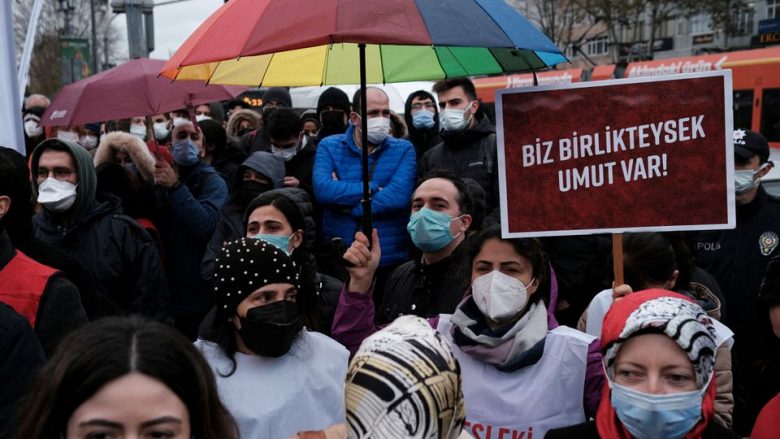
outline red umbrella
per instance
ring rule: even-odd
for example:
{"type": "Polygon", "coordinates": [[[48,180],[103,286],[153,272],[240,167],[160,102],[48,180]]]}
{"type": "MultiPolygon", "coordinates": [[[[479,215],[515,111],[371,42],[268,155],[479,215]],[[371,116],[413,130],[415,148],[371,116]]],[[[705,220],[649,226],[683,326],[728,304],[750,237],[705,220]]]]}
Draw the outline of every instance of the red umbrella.
{"type": "Polygon", "coordinates": [[[40,120],[42,126],[69,126],[99,121],[152,115],[184,108],[233,98],[248,88],[240,86],[207,85],[204,81],[173,81],[159,76],[159,72],[167,61],[150,59],[135,59],[80,81],[65,86],[56,96],[40,120]]]}

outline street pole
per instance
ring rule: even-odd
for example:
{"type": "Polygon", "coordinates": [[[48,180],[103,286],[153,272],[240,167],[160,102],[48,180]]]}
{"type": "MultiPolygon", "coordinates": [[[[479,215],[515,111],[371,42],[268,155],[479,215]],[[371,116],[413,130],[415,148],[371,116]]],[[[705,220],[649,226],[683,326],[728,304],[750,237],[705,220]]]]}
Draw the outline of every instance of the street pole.
{"type": "Polygon", "coordinates": [[[126,0],[125,9],[127,24],[128,38],[129,54],[129,58],[132,59],[145,57],[145,38],[143,31],[142,0],[126,0]]]}
{"type": "Polygon", "coordinates": [[[95,8],[95,0],[90,0],[91,27],[91,66],[92,74],[98,73],[98,69],[97,40],[96,19],[95,8]]]}

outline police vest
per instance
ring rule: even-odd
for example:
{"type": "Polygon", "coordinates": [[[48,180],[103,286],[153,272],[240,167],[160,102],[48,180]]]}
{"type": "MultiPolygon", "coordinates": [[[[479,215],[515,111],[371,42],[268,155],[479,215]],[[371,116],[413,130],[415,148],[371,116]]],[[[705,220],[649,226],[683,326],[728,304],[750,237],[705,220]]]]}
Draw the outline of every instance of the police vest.
{"type": "Polygon", "coordinates": [[[583,406],[588,347],[595,338],[576,330],[562,326],[549,331],[545,339],[542,357],[536,363],[512,372],[501,372],[493,365],[482,362],[461,351],[452,341],[450,315],[441,315],[437,330],[452,344],[454,353],[460,364],[462,373],[463,391],[467,414],[464,430],[479,439],[542,439],[548,430],[578,424],[586,420],[583,406]]]}
{"type": "Polygon", "coordinates": [[[37,313],[44,290],[50,278],[57,270],[34,261],[17,250],[15,257],[0,271],[0,301],[5,302],[17,312],[27,318],[31,325],[35,327],[37,313]]]}

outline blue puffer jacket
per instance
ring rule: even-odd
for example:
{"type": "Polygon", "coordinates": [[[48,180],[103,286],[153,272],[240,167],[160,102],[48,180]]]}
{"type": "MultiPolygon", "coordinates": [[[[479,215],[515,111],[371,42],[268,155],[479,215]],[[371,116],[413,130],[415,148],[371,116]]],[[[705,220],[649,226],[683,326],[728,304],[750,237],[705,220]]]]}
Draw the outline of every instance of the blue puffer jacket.
{"type": "MultiPolygon", "coordinates": [[[[406,228],[410,214],[409,206],[416,176],[415,150],[411,143],[405,140],[389,137],[369,155],[370,185],[372,194],[373,223],[378,232],[382,248],[380,266],[391,265],[408,260],[409,238],[406,228]]],[[[362,188],[361,152],[353,140],[354,127],[350,126],[344,134],[324,138],[319,144],[314,165],[313,180],[315,196],[323,208],[322,237],[324,241],[340,236],[348,246],[352,243],[356,231],[360,229],[362,188]]]]}

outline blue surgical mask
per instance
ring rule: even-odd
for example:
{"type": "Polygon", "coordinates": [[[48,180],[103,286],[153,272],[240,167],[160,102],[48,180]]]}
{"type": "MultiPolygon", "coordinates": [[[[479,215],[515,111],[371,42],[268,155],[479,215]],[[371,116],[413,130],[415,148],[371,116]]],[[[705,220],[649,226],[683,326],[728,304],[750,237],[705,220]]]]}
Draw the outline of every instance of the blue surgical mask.
{"type": "Polygon", "coordinates": [[[258,234],[252,238],[262,240],[268,243],[273,245],[284,252],[289,256],[293,252],[288,251],[289,247],[289,240],[293,235],[288,236],[280,235],[262,234],[258,234]]]}
{"type": "Polygon", "coordinates": [[[455,237],[459,235],[453,236],[450,231],[450,226],[451,222],[462,217],[453,218],[446,213],[435,211],[424,207],[412,214],[409,222],[407,226],[407,230],[415,246],[424,252],[433,252],[441,250],[449,244],[455,237]]]}
{"type": "Polygon", "coordinates": [[[667,394],[648,394],[627,388],[616,383],[611,382],[611,402],[619,419],[629,432],[637,439],[681,439],[701,420],[703,395],[701,390],[687,392],[667,394]]]}
{"type": "Polygon", "coordinates": [[[188,138],[184,138],[175,142],[172,147],[172,157],[175,163],[181,166],[191,166],[197,164],[200,159],[199,155],[200,151],[199,147],[188,138]]]}
{"type": "Polygon", "coordinates": [[[434,116],[435,116],[433,112],[426,110],[422,110],[415,112],[412,116],[412,123],[414,127],[420,130],[425,130],[433,128],[435,124],[434,116]]]}

